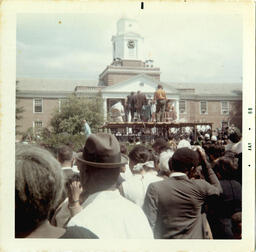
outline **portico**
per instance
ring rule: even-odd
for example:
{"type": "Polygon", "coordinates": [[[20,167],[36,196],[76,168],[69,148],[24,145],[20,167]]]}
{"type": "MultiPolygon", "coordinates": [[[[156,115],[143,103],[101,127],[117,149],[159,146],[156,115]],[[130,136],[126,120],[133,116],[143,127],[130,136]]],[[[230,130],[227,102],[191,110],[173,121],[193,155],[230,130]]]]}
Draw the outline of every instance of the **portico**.
{"type": "MultiPolygon", "coordinates": [[[[146,95],[147,99],[150,100],[154,98],[154,93],[157,87],[160,82],[156,81],[155,79],[148,76],[144,74],[140,74],[129,79],[110,86],[105,87],[101,89],[101,92],[104,104],[104,118],[107,119],[107,114],[111,106],[120,100],[124,103],[126,98],[131,92],[135,92],[139,91],[146,95]]],[[[177,90],[168,86],[162,83],[161,84],[166,92],[167,98],[169,102],[174,105],[176,113],[179,120],[178,114],[179,116],[179,95],[177,90]]]]}

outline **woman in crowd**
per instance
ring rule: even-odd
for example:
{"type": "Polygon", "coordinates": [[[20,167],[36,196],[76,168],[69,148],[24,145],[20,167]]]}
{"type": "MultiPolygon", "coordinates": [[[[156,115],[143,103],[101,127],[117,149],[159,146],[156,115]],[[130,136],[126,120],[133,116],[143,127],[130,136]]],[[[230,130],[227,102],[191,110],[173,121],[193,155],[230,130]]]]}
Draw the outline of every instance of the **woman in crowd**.
{"type": "Polygon", "coordinates": [[[49,152],[36,146],[26,145],[16,145],[16,160],[15,183],[15,237],[18,238],[97,238],[97,236],[88,230],[84,228],[76,226],[65,229],[51,225],[48,219],[51,211],[55,209],[60,202],[59,201],[63,191],[63,174],[59,163],[49,152]]]}
{"type": "Polygon", "coordinates": [[[138,205],[142,207],[147,189],[148,185],[153,182],[156,182],[162,180],[162,178],[158,177],[153,156],[149,150],[149,149],[142,145],[137,145],[130,151],[129,156],[129,164],[134,176],[128,179],[121,184],[120,189],[121,193],[125,197],[138,205]]]}
{"type": "Polygon", "coordinates": [[[159,170],[159,175],[163,177],[168,177],[170,174],[170,172],[168,164],[169,159],[171,158],[174,152],[170,147],[168,143],[165,139],[161,138],[158,138],[154,143],[152,146],[152,147],[157,155],[159,155],[159,162],[158,166],[159,170]]]}

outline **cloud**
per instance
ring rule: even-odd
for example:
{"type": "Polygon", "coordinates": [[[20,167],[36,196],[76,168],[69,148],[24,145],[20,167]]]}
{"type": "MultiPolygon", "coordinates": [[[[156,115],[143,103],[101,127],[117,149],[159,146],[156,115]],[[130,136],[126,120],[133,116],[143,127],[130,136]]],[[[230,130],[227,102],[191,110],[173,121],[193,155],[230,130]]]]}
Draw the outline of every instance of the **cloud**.
{"type": "MultiPolygon", "coordinates": [[[[145,58],[151,56],[156,66],[160,67],[162,74],[161,80],[170,82],[174,81],[209,82],[223,81],[240,82],[242,74],[242,21],[240,16],[230,15],[187,14],[182,13],[171,15],[160,15],[152,13],[137,16],[141,33],[144,38],[144,52],[145,58]]],[[[94,14],[81,15],[68,14],[60,15],[55,14],[39,15],[30,15],[26,14],[18,15],[17,36],[17,75],[30,75],[36,77],[52,77],[97,79],[99,75],[112,60],[112,51],[111,36],[116,33],[116,22],[121,14],[116,13],[94,14]]]]}

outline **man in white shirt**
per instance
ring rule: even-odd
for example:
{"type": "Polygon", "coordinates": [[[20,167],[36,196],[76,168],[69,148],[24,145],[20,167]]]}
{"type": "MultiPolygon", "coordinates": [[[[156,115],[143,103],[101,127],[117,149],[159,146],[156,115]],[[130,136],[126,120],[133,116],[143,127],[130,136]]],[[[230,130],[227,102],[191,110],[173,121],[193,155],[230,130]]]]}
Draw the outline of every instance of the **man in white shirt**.
{"type": "Polygon", "coordinates": [[[64,176],[64,178],[65,182],[74,175],[75,171],[72,166],[73,160],[73,149],[66,145],[62,145],[64,146],[59,147],[57,151],[57,158],[61,165],[64,176]]]}
{"type": "Polygon", "coordinates": [[[153,239],[153,234],[148,221],[145,215],[140,207],[121,196],[116,186],[121,167],[127,163],[128,159],[126,156],[120,153],[120,145],[113,134],[99,133],[97,134],[91,134],[87,140],[84,147],[83,153],[79,154],[77,159],[81,177],[81,183],[83,188],[83,192],[80,196],[68,205],[71,210],[75,208],[80,209],[76,215],[69,221],[68,226],[79,226],[86,227],[96,234],[99,238],[110,239],[122,238],[147,239],[153,239]]]}
{"type": "Polygon", "coordinates": [[[163,180],[162,178],[157,176],[157,172],[154,165],[154,161],[150,161],[143,163],[139,163],[137,164],[133,167],[134,175],[135,176],[131,177],[122,183],[122,188],[125,199],[126,198],[130,200],[135,203],[141,207],[143,206],[146,193],[148,187],[151,183],[163,180]]]}
{"type": "Polygon", "coordinates": [[[124,108],[121,102],[122,101],[119,101],[110,108],[110,112],[111,116],[113,122],[123,122],[123,116],[125,115],[124,110],[124,108]]]}

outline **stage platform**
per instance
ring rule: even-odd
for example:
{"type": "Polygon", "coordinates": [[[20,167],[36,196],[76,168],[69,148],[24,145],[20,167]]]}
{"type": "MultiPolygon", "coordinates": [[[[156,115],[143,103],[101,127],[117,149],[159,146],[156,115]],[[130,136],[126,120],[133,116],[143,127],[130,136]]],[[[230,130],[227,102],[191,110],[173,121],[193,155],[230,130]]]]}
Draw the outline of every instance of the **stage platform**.
{"type": "Polygon", "coordinates": [[[192,131],[195,139],[196,139],[197,133],[196,127],[199,125],[202,126],[209,126],[211,132],[213,123],[207,122],[202,123],[200,122],[187,123],[167,122],[106,122],[98,131],[105,131],[110,132],[115,135],[121,141],[127,141],[129,137],[137,137],[142,138],[142,137],[146,139],[146,141],[150,141],[158,136],[162,136],[168,138],[172,134],[176,133],[181,134],[185,132],[185,128],[190,127],[192,131]]]}

